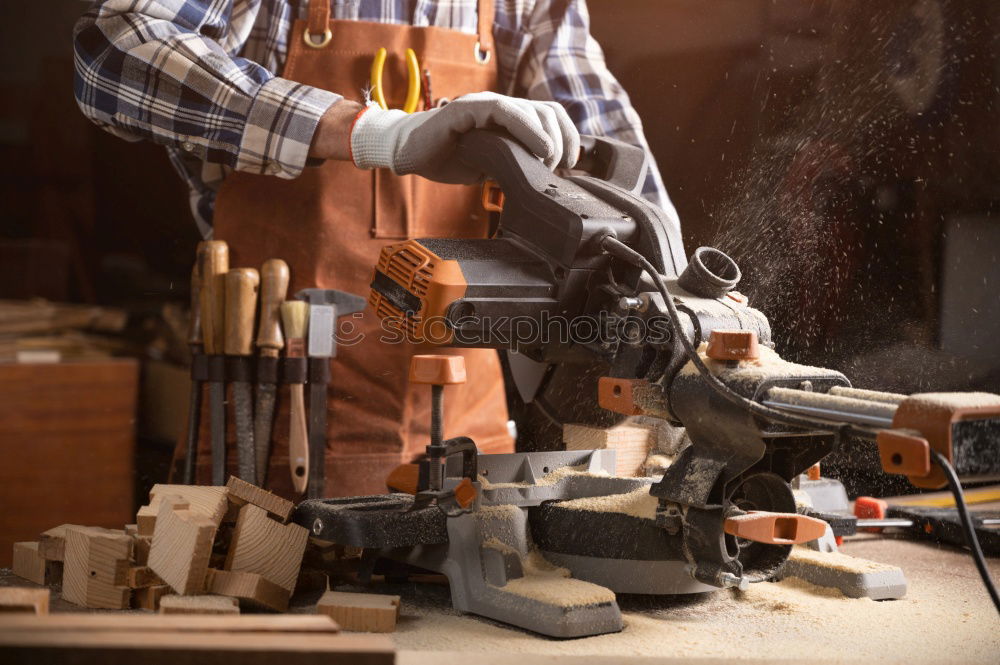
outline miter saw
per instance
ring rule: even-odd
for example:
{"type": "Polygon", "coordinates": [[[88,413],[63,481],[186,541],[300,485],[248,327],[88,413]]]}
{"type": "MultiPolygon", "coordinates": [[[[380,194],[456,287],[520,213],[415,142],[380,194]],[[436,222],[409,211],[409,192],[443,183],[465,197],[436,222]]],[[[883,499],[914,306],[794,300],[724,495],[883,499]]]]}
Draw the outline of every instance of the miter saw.
{"type": "MultiPolygon", "coordinates": [[[[378,315],[398,325],[411,341],[449,346],[505,349],[523,400],[552,424],[581,423],[607,427],[628,416],[649,415],[685,427],[691,443],[659,479],[614,476],[613,451],[553,451],[481,456],[466,436],[444,440],[437,407],[428,454],[409,481],[389,483],[404,492],[375,496],[305,501],[294,517],[319,539],[366,549],[367,553],[447,575],[454,607],[552,636],[571,637],[619,631],[623,624],[614,593],[694,594],[769,579],[789,555],[792,545],[822,536],[826,523],[798,513],[789,482],[835,449],[846,435],[876,441],[886,470],[907,475],[919,487],[943,486],[943,459],[963,475],[1000,474],[999,456],[981,454],[1000,434],[1000,396],[983,394],[898,395],[857,389],[838,371],[785,362],[773,351],[768,320],[735,290],[741,273],[732,259],[716,249],[700,248],[686,261],[677,223],[638,194],[647,172],[644,151],[607,138],[585,137],[579,175],[556,176],[509,136],[478,129],[463,136],[458,156],[498,183],[484,192],[484,204],[502,212],[490,239],[415,239],[385,247],[375,269],[369,304],[378,315]]],[[[431,368],[428,373],[455,376],[458,368],[431,368]]]]}

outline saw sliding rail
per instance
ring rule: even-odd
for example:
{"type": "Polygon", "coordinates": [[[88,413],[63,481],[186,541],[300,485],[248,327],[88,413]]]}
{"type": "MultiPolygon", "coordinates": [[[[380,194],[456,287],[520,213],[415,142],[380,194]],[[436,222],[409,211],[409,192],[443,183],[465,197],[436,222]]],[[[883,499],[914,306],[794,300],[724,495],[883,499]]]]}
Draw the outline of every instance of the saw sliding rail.
{"type": "Polygon", "coordinates": [[[864,390],[842,387],[832,387],[828,393],[819,393],[798,389],[777,387],[769,389],[763,401],[765,406],[790,413],[812,416],[835,423],[840,423],[852,426],[852,433],[867,438],[874,439],[878,429],[891,429],[898,405],[906,399],[907,395],[864,390]]]}

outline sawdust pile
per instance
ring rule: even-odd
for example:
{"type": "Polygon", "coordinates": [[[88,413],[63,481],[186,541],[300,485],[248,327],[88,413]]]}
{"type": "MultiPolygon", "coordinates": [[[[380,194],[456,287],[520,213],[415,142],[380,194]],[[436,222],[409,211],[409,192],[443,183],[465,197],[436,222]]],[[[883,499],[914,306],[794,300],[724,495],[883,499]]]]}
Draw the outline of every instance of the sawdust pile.
{"type": "MultiPolygon", "coordinates": [[[[404,601],[404,614],[394,638],[401,651],[398,662],[407,665],[406,650],[474,652],[478,654],[535,654],[548,657],[573,656],[746,659],[780,659],[786,662],[842,662],[995,664],[1000,650],[1000,623],[965,553],[937,551],[933,562],[923,563],[921,555],[929,550],[918,543],[894,542],[893,559],[903,564],[911,584],[906,599],[880,602],[845,598],[836,590],[821,588],[791,577],[779,583],[755,583],[745,592],[724,591],[681,597],[618,596],[626,626],[622,633],[571,640],[549,639],[487,620],[459,614],[450,608],[446,589],[425,587],[404,601]]],[[[858,551],[858,556],[873,556],[871,551],[858,551]]]]}
{"type": "Polygon", "coordinates": [[[580,580],[569,578],[570,573],[567,569],[555,566],[546,560],[536,551],[532,551],[523,560],[525,576],[511,580],[502,588],[506,592],[546,603],[567,606],[579,606],[611,602],[615,600],[615,595],[604,587],[580,580]]]}
{"type": "Polygon", "coordinates": [[[593,512],[614,513],[619,513],[643,519],[654,520],[659,499],[649,494],[649,486],[643,486],[631,492],[620,494],[616,494],[576,499],[560,502],[559,507],[568,509],[593,512]]]}
{"type": "Polygon", "coordinates": [[[811,563],[823,567],[850,573],[856,573],[860,574],[884,572],[897,567],[861,558],[850,556],[840,552],[820,552],[804,546],[797,546],[792,549],[789,559],[805,563],[811,563]]]}

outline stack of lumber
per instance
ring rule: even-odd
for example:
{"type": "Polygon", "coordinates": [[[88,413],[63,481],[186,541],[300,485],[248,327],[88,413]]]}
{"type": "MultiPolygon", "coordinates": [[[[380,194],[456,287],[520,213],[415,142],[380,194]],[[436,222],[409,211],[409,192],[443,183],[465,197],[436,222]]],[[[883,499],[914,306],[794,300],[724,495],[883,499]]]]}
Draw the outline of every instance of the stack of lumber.
{"type": "Polygon", "coordinates": [[[563,429],[563,440],[566,450],[599,450],[610,449],[616,452],[616,476],[636,476],[643,475],[643,466],[655,444],[655,432],[652,426],[635,423],[624,423],[610,428],[602,428],[579,424],[564,424],[563,429]]]}
{"type": "Polygon", "coordinates": [[[107,334],[122,333],[127,322],[127,314],[120,309],[50,302],[43,300],[0,300],[0,361],[19,362],[58,361],[62,359],[90,359],[107,357],[123,351],[123,340],[107,334]]]}

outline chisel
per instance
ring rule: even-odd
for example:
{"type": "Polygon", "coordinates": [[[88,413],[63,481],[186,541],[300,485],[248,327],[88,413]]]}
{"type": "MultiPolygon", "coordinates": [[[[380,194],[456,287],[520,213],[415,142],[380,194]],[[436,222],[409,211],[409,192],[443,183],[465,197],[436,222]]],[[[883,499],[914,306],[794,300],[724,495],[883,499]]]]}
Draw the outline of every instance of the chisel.
{"type": "Polygon", "coordinates": [[[309,459],[304,400],[303,385],[306,374],[305,339],[308,327],[309,304],[299,301],[287,301],[281,304],[281,313],[286,339],[286,372],[290,394],[289,455],[291,478],[294,490],[298,493],[304,493],[308,484],[309,459]]]}
{"type": "Polygon", "coordinates": [[[366,300],[360,296],[336,290],[312,288],[299,291],[294,297],[309,302],[308,346],[310,395],[308,436],[310,462],[309,471],[308,498],[321,498],[325,488],[325,456],[327,436],[327,387],[330,381],[330,359],[336,356],[336,322],[339,317],[361,311],[366,306],[366,300]]]}
{"type": "Polygon", "coordinates": [[[234,405],[237,446],[238,478],[251,483],[256,483],[256,453],[254,443],[253,418],[253,401],[251,379],[251,357],[253,349],[253,334],[258,288],[260,280],[257,270],[252,268],[236,268],[228,271],[225,278],[226,293],[225,352],[228,358],[227,373],[232,386],[234,405]]]}
{"type": "Polygon", "coordinates": [[[191,303],[188,340],[192,355],[191,376],[191,384],[189,400],[189,416],[187,426],[186,447],[182,479],[183,484],[189,485],[194,483],[201,410],[203,384],[207,377],[207,363],[203,351],[200,296],[202,281],[201,274],[205,251],[205,242],[198,244],[191,280],[191,303]]]}
{"type": "Polygon", "coordinates": [[[280,307],[286,296],[289,279],[289,268],[282,259],[268,259],[261,267],[260,316],[256,342],[259,353],[257,368],[257,391],[254,427],[254,442],[256,453],[256,485],[266,487],[278,374],[278,357],[284,344],[280,321],[280,307]]]}
{"type": "Polygon", "coordinates": [[[201,314],[204,350],[208,357],[210,434],[212,469],[212,485],[224,485],[226,478],[226,444],[225,435],[226,423],[225,400],[225,327],[224,323],[225,305],[225,277],[229,265],[228,246],[224,241],[206,241],[204,260],[202,264],[201,314]]]}

